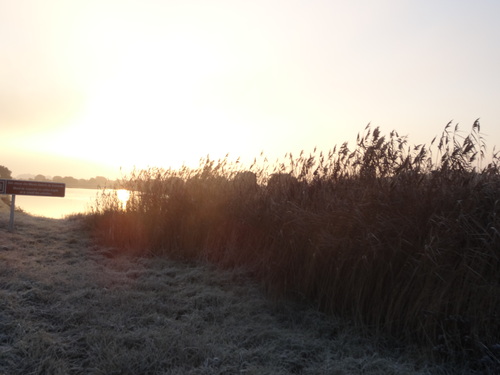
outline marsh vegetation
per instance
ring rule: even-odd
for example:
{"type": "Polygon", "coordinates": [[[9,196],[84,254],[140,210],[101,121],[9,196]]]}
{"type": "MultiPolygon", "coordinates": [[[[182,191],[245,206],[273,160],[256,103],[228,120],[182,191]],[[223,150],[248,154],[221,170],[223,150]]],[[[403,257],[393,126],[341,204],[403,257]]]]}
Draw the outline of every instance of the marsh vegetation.
{"type": "Polygon", "coordinates": [[[432,364],[416,352],[388,345],[382,340],[363,335],[352,324],[320,312],[314,308],[284,300],[270,300],[263,292],[260,284],[250,278],[244,269],[223,270],[207,263],[177,261],[164,257],[136,257],[106,246],[97,246],[82,229],[82,216],[58,220],[31,216],[18,211],[15,232],[8,232],[8,206],[0,201],[0,373],[12,375],[40,374],[63,375],[97,375],[120,374],[128,375],[193,374],[331,374],[344,375],[361,373],[370,375],[401,374],[470,374],[459,367],[432,364]]]}
{"type": "Polygon", "coordinates": [[[359,328],[390,338],[405,345],[417,345],[433,359],[467,364],[471,370],[496,372],[500,369],[500,181],[498,154],[486,155],[486,146],[477,120],[470,133],[464,134],[450,123],[429,145],[412,145],[395,131],[383,136],[377,128],[367,127],[351,150],[346,142],[327,153],[289,155],[282,161],[270,164],[263,156],[245,170],[225,159],[215,161],[208,158],[201,161],[199,168],[175,170],[153,169],[136,171],[123,180],[123,186],[132,193],[125,207],[115,195],[104,192],[87,217],[88,228],[103,245],[115,248],[117,253],[147,256],[162,256],[176,260],[209,262],[221,268],[234,269],[243,268],[262,285],[271,298],[284,298],[305,304],[325,313],[349,320],[359,328]]]}

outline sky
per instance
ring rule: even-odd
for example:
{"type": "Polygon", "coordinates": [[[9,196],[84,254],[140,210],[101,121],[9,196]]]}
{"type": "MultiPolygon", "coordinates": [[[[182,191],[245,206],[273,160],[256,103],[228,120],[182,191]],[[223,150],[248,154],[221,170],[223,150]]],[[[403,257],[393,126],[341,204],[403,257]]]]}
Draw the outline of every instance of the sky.
{"type": "Polygon", "coordinates": [[[353,147],[356,136],[369,123],[387,135],[392,129],[407,137],[412,144],[429,143],[451,120],[467,133],[478,117],[490,153],[500,142],[500,2],[496,0],[359,0],[355,1],[317,0],[0,0],[0,164],[9,168],[14,176],[27,173],[88,178],[100,175],[117,179],[134,168],[196,166],[202,157],[240,159],[246,164],[263,152],[271,160],[281,158],[288,152],[327,150],[346,141],[353,147]]]}

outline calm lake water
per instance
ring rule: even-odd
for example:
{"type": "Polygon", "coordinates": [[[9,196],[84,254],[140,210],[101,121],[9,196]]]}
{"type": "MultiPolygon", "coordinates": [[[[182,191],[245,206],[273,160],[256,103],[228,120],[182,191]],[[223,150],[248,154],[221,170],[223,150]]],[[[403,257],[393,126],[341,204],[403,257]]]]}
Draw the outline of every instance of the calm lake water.
{"type": "Polygon", "coordinates": [[[102,190],[94,189],[65,188],[65,197],[49,197],[27,196],[17,195],[15,203],[17,208],[21,208],[26,212],[37,216],[41,216],[59,219],[74,213],[83,213],[89,211],[91,205],[93,205],[96,200],[97,194],[102,190]]]}

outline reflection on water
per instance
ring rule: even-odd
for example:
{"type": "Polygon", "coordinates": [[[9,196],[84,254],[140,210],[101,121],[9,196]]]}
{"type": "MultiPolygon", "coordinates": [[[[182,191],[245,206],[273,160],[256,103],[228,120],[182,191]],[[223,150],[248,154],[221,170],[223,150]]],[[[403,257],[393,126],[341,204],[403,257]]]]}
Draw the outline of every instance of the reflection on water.
{"type": "Polygon", "coordinates": [[[71,214],[87,212],[94,203],[96,201],[97,195],[102,190],[93,189],[66,188],[64,198],[56,197],[23,196],[19,195],[16,196],[16,207],[21,209],[30,214],[59,219],[71,214]]]}
{"type": "Polygon", "coordinates": [[[122,209],[126,209],[127,205],[128,200],[129,202],[130,195],[130,191],[129,191],[125,189],[117,189],[116,192],[117,197],[121,204],[122,208],[122,209]]]}

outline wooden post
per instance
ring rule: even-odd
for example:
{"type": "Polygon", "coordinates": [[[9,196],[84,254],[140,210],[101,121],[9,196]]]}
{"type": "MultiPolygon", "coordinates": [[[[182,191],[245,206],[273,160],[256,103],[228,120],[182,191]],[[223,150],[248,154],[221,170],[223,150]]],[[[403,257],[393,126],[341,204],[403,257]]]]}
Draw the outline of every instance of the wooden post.
{"type": "Polygon", "coordinates": [[[16,195],[14,193],[11,197],[10,215],[9,230],[11,232],[13,231],[14,225],[14,221],[15,203],[15,199],[16,195]]]}

